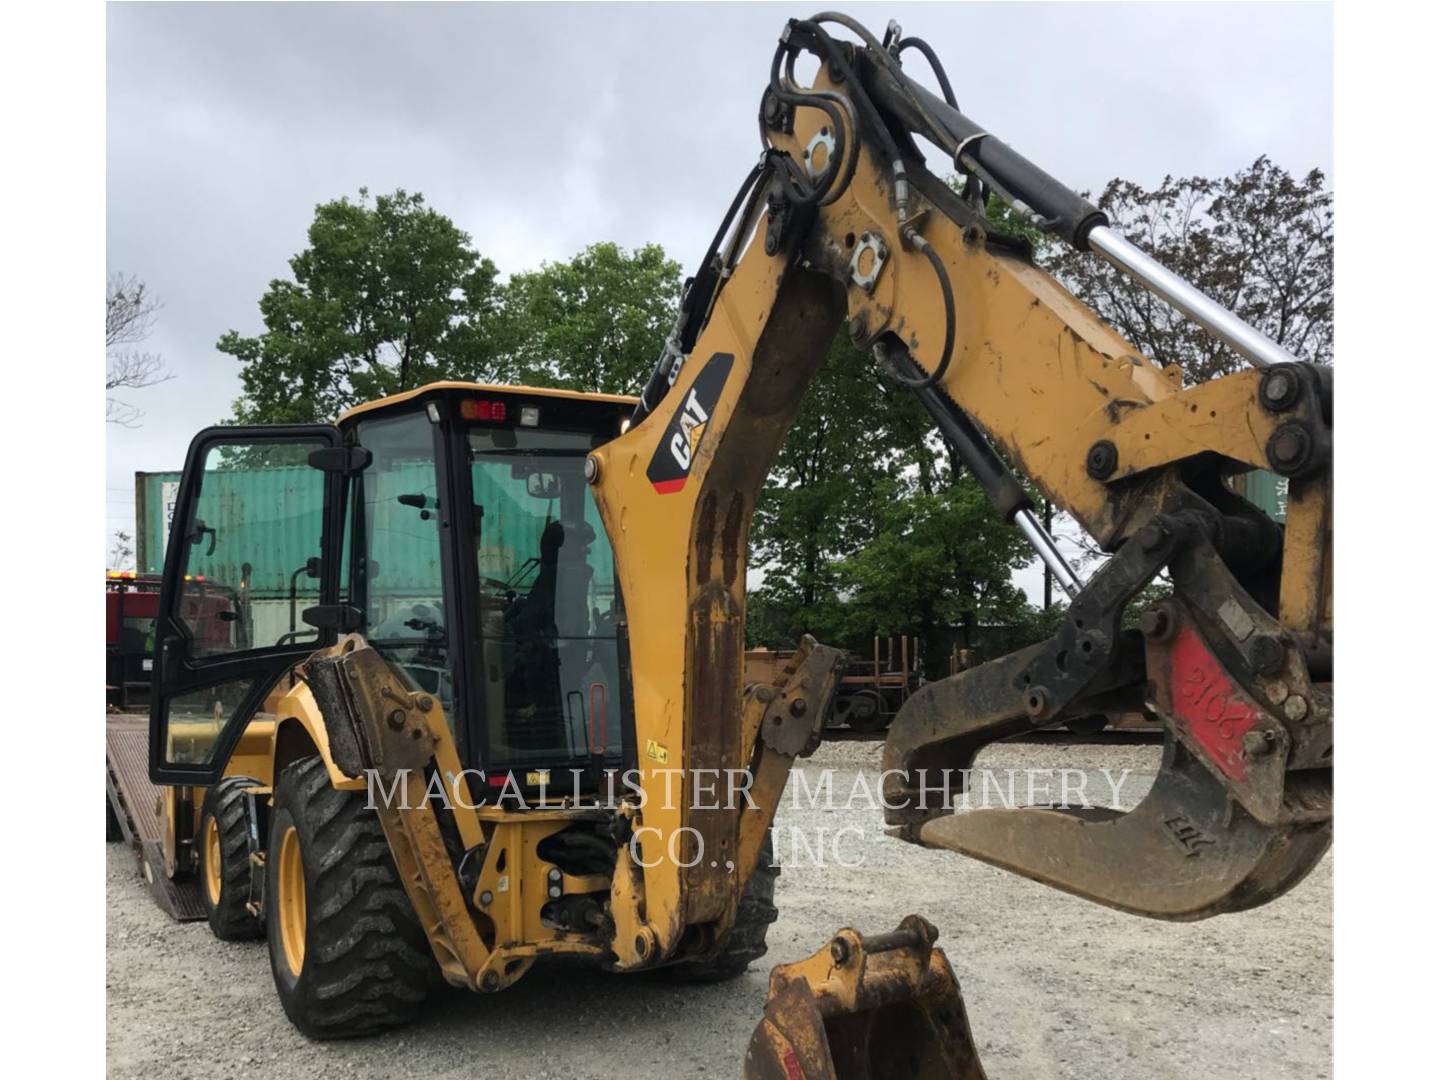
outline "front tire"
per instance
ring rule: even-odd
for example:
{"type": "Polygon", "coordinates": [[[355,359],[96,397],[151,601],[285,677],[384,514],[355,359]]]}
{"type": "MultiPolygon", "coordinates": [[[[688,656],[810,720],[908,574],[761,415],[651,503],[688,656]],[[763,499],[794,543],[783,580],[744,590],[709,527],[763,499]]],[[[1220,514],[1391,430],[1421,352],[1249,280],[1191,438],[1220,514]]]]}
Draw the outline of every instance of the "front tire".
{"type": "Polygon", "coordinates": [[[200,871],[201,893],[212,932],[220,941],[256,940],[264,934],[262,922],[246,908],[250,898],[250,827],[246,792],[260,783],[251,777],[233,776],[224,778],[206,792],[200,823],[200,871]]]}
{"type": "Polygon", "coordinates": [[[265,908],[270,958],[276,989],[288,1018],[309,1038],[323,1039],[363,1036],[411,1021],[424,1002],[435,963],[426,936],[399,881],[384,833],[374,811],[366,808],[363,793],[334,790],[321,758],[312,756],[287,766],[276,785],[268,839],[265,908]]]}

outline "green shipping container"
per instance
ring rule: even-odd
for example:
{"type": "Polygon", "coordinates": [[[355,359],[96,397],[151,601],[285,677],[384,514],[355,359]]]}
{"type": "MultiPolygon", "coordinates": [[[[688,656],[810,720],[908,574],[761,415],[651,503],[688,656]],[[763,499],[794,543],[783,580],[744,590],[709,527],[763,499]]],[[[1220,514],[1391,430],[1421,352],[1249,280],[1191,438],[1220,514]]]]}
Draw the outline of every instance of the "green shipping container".
{"type": "Polygon", "coordinates": [[[1249,501],[1276,521],[1283,523],[1285,519],[1285,504],[1288,486],[1285,480],[1277,474],[1264,470],[1255,470],[1245,475],[1243,495],[1249,501]]]}

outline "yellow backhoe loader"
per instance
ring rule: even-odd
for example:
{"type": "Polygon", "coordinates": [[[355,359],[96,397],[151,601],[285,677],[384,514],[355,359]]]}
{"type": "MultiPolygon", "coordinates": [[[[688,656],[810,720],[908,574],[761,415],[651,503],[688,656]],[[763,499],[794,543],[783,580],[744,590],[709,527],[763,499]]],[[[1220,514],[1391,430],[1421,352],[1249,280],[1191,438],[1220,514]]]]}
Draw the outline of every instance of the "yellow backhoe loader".
{"type": "MultiPolygon", "coordinates": [[[[1023,532],[1072,598],[1055,638],[924,687],[907,699],[885,741],[885,819],[894,842],[950,849],[1139,916],[1185,921],[1258,906],[1295,885],[1328,849],[1332,826],[1330,372],[1303,362],[1155,263],[1109,227],[1105,215],[960,112],[933,49],[891,27],[882,41],[845,16],[829,13],[785,25],[757,108],[761,150],[685,294],[663,354],[639,398],[439,382],[349,410],[333,425],[208,428],[189,447],[166,555],[145,779],[164,791],[142,790],[112,753],[110,806],[151,849],[150,871],[172,898],[190,888],[220,937],[267,936],[277,992],[291,1021],[317,1039],[370,1033],[415,1017],[434,977],[484,993],[509,987],[543,955],[584,955],[621,973],[664,967],[694,979],[732,976],[764,953],[775,882],[767,838],[793,762],[814,750],[844,656],[808,639],[768,685],[742,684],[747,538],[758,490],[832,338],[843,328],[924,408],[1004,516],[1023,532]],[[991,742],[1097,714],[1145,709],[1166,729],[1164,765],[1150,793],[1128,814],[1028,808],[961,811],[933,797],[991,742]],[[1033,263],[1028,242],[990,227],[982,208],[994,193],[1072,246],[1109,261],[1226,342],[1251,366],[1198,386],[1149,360],[1033,263]],[[1111,555],[1086,582],[1059,555],[1012,470],[1021,472],[1111,555]],[[261,601],[203,604],[217,582],[241,590],[295,573],[309,590],[298,622],[267,611],[261,601]],[[1288,519],[1282,528],[1235,493],[1227,478],[1257,468],[1289,478],[1288,519]],[[1121,611],[1164,570],[1175,592],[1126,631],[1121,611]],[[966,181],[959,194],[927,168],[917,139],[937,146],[966,181]],[[944,95],[938,97],[901,67],[924,57],[944,95]],[[819,60],[811,86],[794,77],[802,53],[819,60]]],[[[885,934],[840,930],[811,960],[778,968],[745,1067],[752,1076],[981,1076],[954,976],[928,922],[909,916],[885,934]]]]}

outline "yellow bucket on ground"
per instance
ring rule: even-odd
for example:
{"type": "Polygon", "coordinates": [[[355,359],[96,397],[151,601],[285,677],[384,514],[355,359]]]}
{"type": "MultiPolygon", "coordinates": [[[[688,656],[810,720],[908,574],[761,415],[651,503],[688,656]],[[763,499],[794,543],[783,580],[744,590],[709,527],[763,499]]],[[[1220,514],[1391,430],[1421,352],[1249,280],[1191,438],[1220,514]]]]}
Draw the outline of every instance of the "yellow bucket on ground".
{"type": "Polygon", "coordinates": [[[764,1017],[754,1032],[745,1058],[744,1080],[939,1080],[986,1080],[973,1043],[959,985],[943,951],[933,946],[938,932],[923,918],[910,914],[893,932],[867,937],[850,928],[840,930],[825,947],[806,960],[773,969],[764,1017]]]}

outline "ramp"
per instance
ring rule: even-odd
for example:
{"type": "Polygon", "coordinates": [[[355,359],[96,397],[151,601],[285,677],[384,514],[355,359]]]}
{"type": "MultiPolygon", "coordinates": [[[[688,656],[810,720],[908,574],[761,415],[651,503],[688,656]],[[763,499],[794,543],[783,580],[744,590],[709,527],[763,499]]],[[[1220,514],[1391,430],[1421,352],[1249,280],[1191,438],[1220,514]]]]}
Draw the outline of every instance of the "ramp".
{"type": "Polygon", "coordinates": [[[207,918],[197,880],[189,876],[176,880],[166,876],[162,844],[164,826],[162,789],[150,781],[148,773],[148,717],[140,714],[108,714],[106,734],[107,795],[126,841],[135,847],[140,859],[140,869],[158,905],[178,921],[192,921],[207,918]]]}

